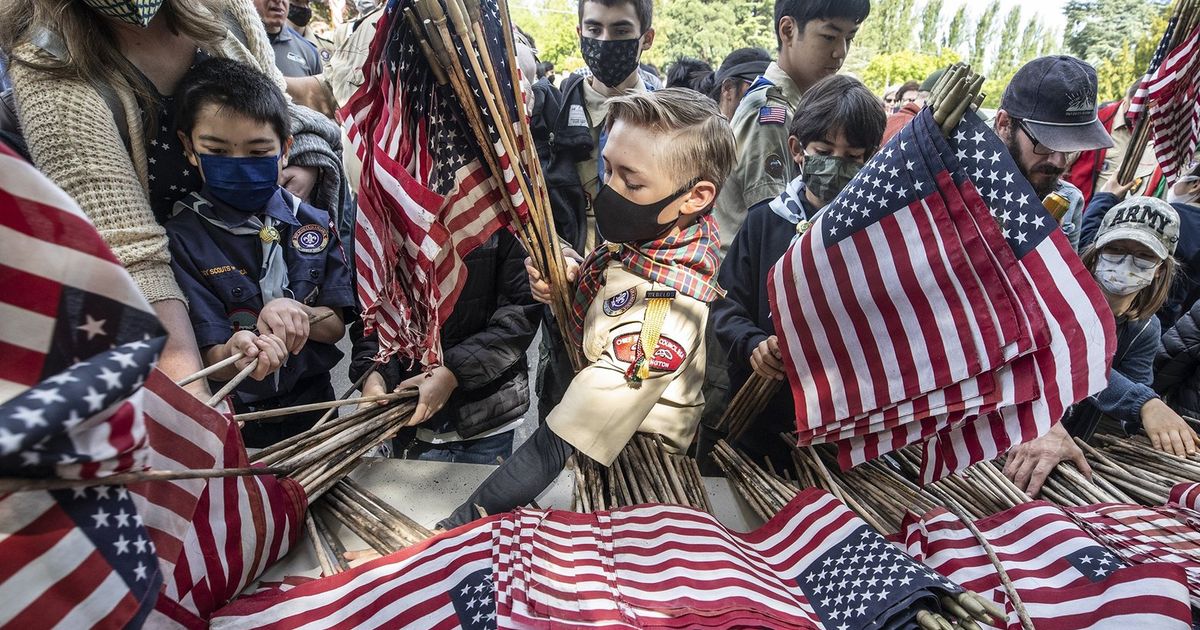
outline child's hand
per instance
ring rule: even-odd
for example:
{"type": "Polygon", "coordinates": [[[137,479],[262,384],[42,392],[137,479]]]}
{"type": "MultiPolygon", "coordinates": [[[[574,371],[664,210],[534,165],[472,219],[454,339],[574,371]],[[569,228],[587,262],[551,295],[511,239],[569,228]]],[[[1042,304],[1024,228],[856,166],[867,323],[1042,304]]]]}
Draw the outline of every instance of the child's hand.
{"type": "MultiPolygon", "coordinates": [[[[386,388],[386,384],[382,375],[377,372],[373,372],[368,377],[361,390],[362,397],[366,398],[385,395],[389,393],[386,388]]],[[[361,403],[358,408],[361,409],[370,406],[386,406],[392,401],[387,399],[365,403],[361,403]]],[[[397,387],[395,391],[399,391],[400,387],[397,387]]]]}
{"type": "Polygon", "coordinates": [[[307,342],[310,332],[309,314],[302,304],[289,298],[278,298],[266,304],[259,314],[257,327],[260,334],[272,334],[282,339],[288,352],[292,354],[298,354],[307,342]]]}
{"type": "MultiPolygon", "coordinates": [[[[542,278],[541,274],[535,267],[531,258],[525,258],[525,265],[532,295],[536,302],[549,305],[551,301],[551,286],[547,280],[542,278]]],[[[576,281],[582,260],[578,253],[570,248],[563,248],[565,263],[566,281],[572,284],[576,281]]]]}
{"type": "Polygon", "coordinates": [[[287,351],[282,340],[273,335],[256,335],[249,331],[238,331],[225,344],[229,356],[242,352],[245,356],[234,364],[235,369],[239,372],[256,359],[258,364],[254,371],[250,374],[250,378],[260,382],[281,367],[287,355],[287,351]]]}
{"type": "Polygon", "coordinates": [[[1195,453],[1200,439],[1183,418],[1160,399],[1154,398],[1144,404],[1141,410],[1142,425],[1154,448],[1181,457],[1186,457],[1195,453]]]}
{"type": "Polygon", "coordinates": [[[417,405],[412,417],[406,426],[416,426],[425,422],[444,407],[446,402],[458,384],[457,378],[450,370],[443,366],[439,366],[429,373],[419,374],[401,383],[397,389],[417,388],[419,393],[417,405]]]}
{"type": "Polygon", "coordinates": [[[759,344],[751,354],[750,363],[752,368],[755,373],[765,378],[782,381],[785,377],[784,367],[781,352],[778,345],[778,340],[776,336],[771,336],[759,344]]]}

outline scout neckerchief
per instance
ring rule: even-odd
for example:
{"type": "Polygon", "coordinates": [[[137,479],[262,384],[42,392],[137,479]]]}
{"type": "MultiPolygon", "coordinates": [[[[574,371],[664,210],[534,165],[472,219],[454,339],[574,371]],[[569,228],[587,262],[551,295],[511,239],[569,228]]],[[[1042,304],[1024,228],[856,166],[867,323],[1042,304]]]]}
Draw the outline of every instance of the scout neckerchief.
{"type": "MultiPolygon", "coordinates": [[[[715,279],[718,264],[719,238],[715,219],[709,213],[679,234],[640,245],[607,243],[593,251],[582,265],[572,310],[572,342],[581,347],[587,310],[604,284],[604,272],[612,261],[617,261],[628,271],[651,282],[663,284],[678,292],[705,303],[710,303],[724,296],[715,279]]],[[[648,366],[643,347],[657,348],[657,337],[672,296],[647,295],[650,302],[641,337],[635,351],[635,360],[626,375],[628,381],[638,382],[648,376],[648,366]]]]}
{"type": "MultiPolygon", "coordinates": [[[[255,235],[259,237],[262,249],[262,266],[259,277],[259,284],[264,305],[277,298],[287,296],[289,280],[287,267],[277,227],[278,221],[269,215],[265,215],[265,221],[256,215],[251,215],[246,222],[238,226],[231,226],[215,214],[212,204],[198,193],[193,193],[176,203],[174,210],[175,214],[185,210],[191,210],[208,223],[234,235],[255,235]]],[[[294,217],[298,211],[300,203],[298,198],[291,196],[290,209],[294,217]]]]}

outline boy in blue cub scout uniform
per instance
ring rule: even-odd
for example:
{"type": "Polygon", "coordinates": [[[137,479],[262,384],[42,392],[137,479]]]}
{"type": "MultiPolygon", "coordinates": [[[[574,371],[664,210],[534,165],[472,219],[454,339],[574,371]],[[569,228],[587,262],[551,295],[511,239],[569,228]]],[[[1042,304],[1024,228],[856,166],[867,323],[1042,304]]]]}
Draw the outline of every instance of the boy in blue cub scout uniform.
{"type": "MultiPolygon", "coordinates": [[[[234,411],[249,412],[333,399],[329,372],[343,356],[334,344],[344,335],[343,309],[355,306],[350,269],[328,213],[305,204],[277,184],[291,141],[286,100],[267,76],[232,60],[216,59],[197,65],[182,81],[178,102],[178,132],[189,161],[201,170],[205,186],[177,202],[167,226],[174,272],[189,301],[190,316],[205,363],[210,365],[242,351],[246,357],[211,378],[225,382],[256,358],[260,364],[234,392],[234,411]],[[333,312],[329,317],[310,325],[310,320],[333,312]]],[[[248,423],[242,430],[247,447],[264,447],[311,427],[321,413],[317,412],[276,423],[248,423]]]]}

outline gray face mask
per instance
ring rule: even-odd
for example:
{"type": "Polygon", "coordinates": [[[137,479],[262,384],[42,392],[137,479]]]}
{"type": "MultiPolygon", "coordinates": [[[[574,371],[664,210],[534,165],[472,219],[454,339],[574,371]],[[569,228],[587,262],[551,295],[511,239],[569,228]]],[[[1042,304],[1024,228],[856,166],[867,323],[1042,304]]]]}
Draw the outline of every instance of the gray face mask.
{"type": "Polygon", "coordinates": [[[862,168],[862,164],[843,158],[833,156],[811,155],[806,155],[802,169],[802,175],[805,186],[817,198],[827,203],[832,201],[862,168]]]}
{"type": "Polygon", "coordinates": [[[83,0],[84,4],[94,11],[102,15],[120,20],[127,23],[143,27],[147,26],[162,6],[164,0],[83,0]]]}

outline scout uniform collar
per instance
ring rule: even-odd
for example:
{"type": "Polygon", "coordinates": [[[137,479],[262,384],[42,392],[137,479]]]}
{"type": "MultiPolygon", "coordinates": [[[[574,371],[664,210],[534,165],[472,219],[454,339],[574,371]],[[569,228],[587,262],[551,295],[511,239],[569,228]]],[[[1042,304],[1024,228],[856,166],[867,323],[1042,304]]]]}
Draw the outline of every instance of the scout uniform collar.
{"type": "MultiPolygon", "coordinates": [[[[782,101],[784,101],[790,112],[794,111],[800,100],[803,94],[795,83],[779,65],[777,61],[772,61],[764,73],[763,78],[776,88],[782,101]]],[[[772,95],[769,91],[768,98],[772,95]]]]}
{"type": "Polygon", "coordinates": [[[802,176],[797,176],[791,181],[780,195],[769,202],[769,206],[774,213],[797,227],[799,233],[802,225],[810,222],[815,215],[815,213],[808,202],[805,195],[805,187],[802,176]]]}
{"type": "Polygon", "coordinates": [[[277,225],[281,223],[296,226],[300,225],[296,217],[301,200],[279,189],[266,205],[263,219],[256,214],[240,213],[228,208],[220,208],[199,193],[193,192],[175,204],[174,214],[190,211],[209,224],[233,235],[256,235],[260,241],[262,249],[262,265],[259,276],[259,284],[264,304],[280,297],[287,297],[289,281],[287,265],[283,253],[283,248],[277,225]]]}

